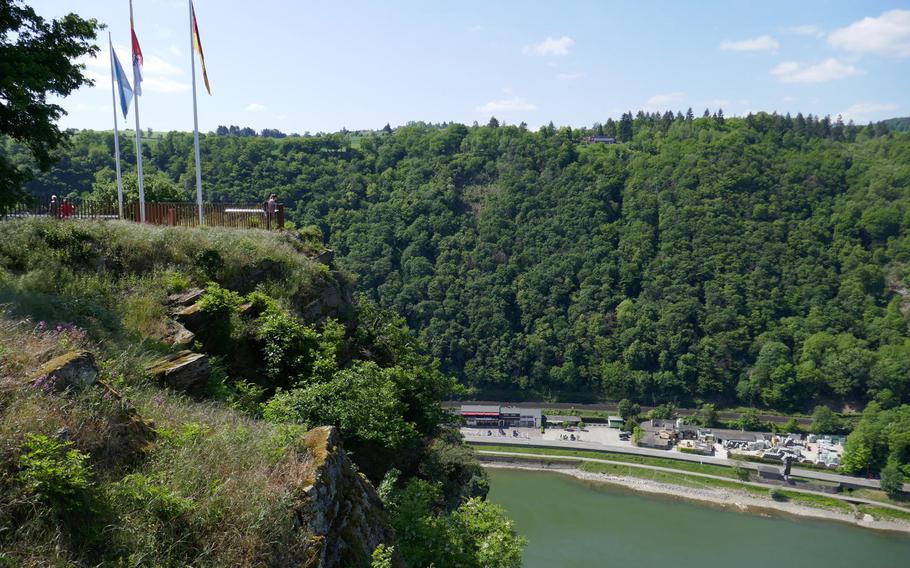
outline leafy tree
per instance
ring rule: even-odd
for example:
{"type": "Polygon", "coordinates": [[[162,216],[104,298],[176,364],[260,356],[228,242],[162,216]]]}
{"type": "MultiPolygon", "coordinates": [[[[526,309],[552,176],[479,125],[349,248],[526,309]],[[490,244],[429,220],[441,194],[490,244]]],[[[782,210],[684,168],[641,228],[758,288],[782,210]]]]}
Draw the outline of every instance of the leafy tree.
{"type": "Polygon", "coordinates": [[[881,471],[880,480],[882,490],[892,499],[896,499],[902,495],[902,488],[904,477],[897,463],[890,460],[885,468],[881,471]]]}
{"type": "Polygon", "coordinates": [[[716,426],[718,422],[718,414],[714,404],[706,403],[699,407],[696,417],[697,423],[703,427],[708,428],[716,426]]]}
{"type": "MultiPolygon", "coordinates": [[[[740,405],[806,412],[821,404],[860,406],[873,399],[888,409],[907,403],[910,392],[908,321],[898,291],[906,288],[910,200],[904,180],[910,178],[910,134],[873,137],[867,128],[835,140],[836,123],[825,130],[824,117],[757,113],[742,118],[674,120],[666,113],[628,113],[611,125],[627,139],[622,145],[586,145],[580,140],[594,130],[544,127],[534,133],[520,127],[411,123],[389,133],[360,136],[357,147],[339,133],[277,139],[258,136],[212,136],[201,140],[207,163],[219,165],[204,173],[210,197],[222,201],[258,201],[273,191],[280,193],[289,221],[306,230],[313,244],[323,237],[345,269],[358,274],[357,288],[381,309],[398,311],[441,363],[439,370],[482,394],[514,391],[533,398],[627,399],[645,403],[740,405]]],[[[64,186],[83,196],[101,179],[113,196],[112,135],[89,131],[75,133],[66,159],[28,183],[29,191],[44,197],[64,186]]],[[[146,147],[148,172],[160,172],[178,188],[193,188],[192,135],[168,132],[146,147]]],[[[367,340],[353,348],[385,367],[396,351],[367,340]]],[[[16,163],[28,163],[28,149],[10,138],[0,138],[1,150],[16,163]]],[[[123,148],[128,179],[133,176],[135,156],[123,148]]]]}
{"type": "Polygon", "coordinates": [[[746,431],[757,431],[765,428],[766,424],[762,422],[759,414],[756,409],[749,408],[742,412],[735,425],[740,429],[746,431]]]}
{"type": "Polygon", "coordinates": [[[622,419],[626,421],[637,416],[640,412],[640,405],[634,403],[628,399],[622,399],[618,404],[618,411],[622,419]]]}
{"type": "Polygon", "coordinates": [[[813,410],[812,418],[811,431],[818,434],[833,434],[840,433],[843,427],[841,419],[828,406],[820,405],[813,410]]]}
{"type": "MultiPolygon", "coordinates": [[[[85,20],[74,14],[69,14],[57,20],[48,21],[37,15],[34,9],[17,0],[8,0],[0,4],[0,134],[25,145],[38,168],[47,171],[55,160],[54,151],[66,140],[66,134],[60,131],[56,123],[66,112],[59,105],[48,102],[48,96],[65,97],[83,85],[93,83],[83,73],[85,67],[76,62],[78,58],[97,53],[98,48],[93,42],[100,27],[95,19],[85,20]]],[[[0,153],[0,212],[23,197],[22,184],[32,176],[29,166],[12,162],[5,153],[0,153]]]]}

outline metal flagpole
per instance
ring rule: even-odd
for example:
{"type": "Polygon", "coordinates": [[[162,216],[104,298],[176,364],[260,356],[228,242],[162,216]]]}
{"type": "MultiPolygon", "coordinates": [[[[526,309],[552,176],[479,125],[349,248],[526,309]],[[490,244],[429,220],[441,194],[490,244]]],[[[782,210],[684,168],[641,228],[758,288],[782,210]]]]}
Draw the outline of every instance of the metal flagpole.
{"type": "Polygon", "coordinates": [[[112,103],[114,118],[114,130],[115,160],[117,180],[119,215],[120,220],[124,218],[123,203],[123,190],[120,163],[120,156],[118,128],[117,107],[114,82],[115,78],[114,55],[110,31],[109,34],[109,45],[111,66],[112,103]]]}
{"type": "MultiPolygon", "coordinates": [[[[139,110],[140,88],[134,85],[135,105],[136,150],[139,198],[140,214],[140,223],[144,224],[146,219],[145,210],[145,202],[144,185],[142,165],[141,134],[139,110]]],[[[132,29],[133,17],[133,13],[132,2],[130,2],[130,20],[132,29]]],[[[136,64],[134,60],[133,65],[135,74],[136,64]]]]}
{"type": "Polygon", "coordinates": [[[199,141],[196,84],[195,68],[194,21],[194,12],[192,0],[188,0],[190,39],[190,48],[189,53],[191,60],[191,77],[193,102],[194,136],[195,164],[196,182],[198,215],[200,227],[204,223],[203,210],[201,172],[201,163],[199,141]]]}

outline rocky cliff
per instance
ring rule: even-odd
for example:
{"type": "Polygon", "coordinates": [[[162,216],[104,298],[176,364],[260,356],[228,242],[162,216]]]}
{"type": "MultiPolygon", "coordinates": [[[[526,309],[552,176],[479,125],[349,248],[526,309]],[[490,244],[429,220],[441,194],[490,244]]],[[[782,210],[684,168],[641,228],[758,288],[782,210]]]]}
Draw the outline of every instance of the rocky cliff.
{"type": "MultiPolygon", "coordinates": [[[[376,492],[364,475],[356,471],[341,445],[337,429],[326,426],[313,429],[306,435],[306,444],[315,462],[313,483],[304,488],[306,506],[298,511],[298,522],[311,536],[310,555],[304,563],[304,567],[339,567],[368,565],[371,552],[380,544],[395,545],[395,535],[376,492]]],[[[400,559],[396,557],[396,562],[401,565],[400,559]]]]}

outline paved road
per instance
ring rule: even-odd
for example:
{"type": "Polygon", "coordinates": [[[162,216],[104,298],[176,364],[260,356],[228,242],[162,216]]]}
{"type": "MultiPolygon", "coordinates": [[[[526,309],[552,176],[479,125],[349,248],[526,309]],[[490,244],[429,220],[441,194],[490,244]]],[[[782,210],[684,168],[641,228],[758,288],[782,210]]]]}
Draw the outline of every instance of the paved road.
{"type": "MultiPolygon", "coordinates": [[[[544,408],[565,409],[618,412],[617,403],[571,403],[541,402],[537,401],[527,402],[473,401],[447,401],[442,404],[450,408],[457,407],[463,404],[492,405],[510,405],[522,408],[544,408]]],[[[771,414],[759,414],[761,421],[783,424],[789,421],[790,417],[771,414]]],[[[738,412],[720,410],[717,414],[722,421],[734,421],[742,415],[738,412]]],[[[696,413],[697,409],[677,408],[676,413],[681,416],[689,416],[696,413]]],[[[801,425],[811,425],[811,418],[797,417],[797,422],[801,425]]],[[[641,406],[642,416],[654,407],[641,406]]]]}
{"type": "MultiPolygon", "coordinates": [[[[743,482],[727,477],[709,474],[691,472],[665,467],[642,464],[634,464],[627,462],[595,458],[573,457],[545,454],[520,454],[501,451],[477,450],[480,454],[485,455],[511,457],[518,455],[535,458],[562,460],[569,459],[575,461],[602,463],[632,467],[636,468],[677,474],[682,473],[686,475],[729,482],[734,481],[750,486],[767,489],[779,486],[752,482],[743,482]]],[[[910,508],[903,507],[868,499],[796,488],[786,487],[785,490],[806,494],[817,495],[852,503],[861,503],[910,513],[910,508]]]]}
{"type": "MultiPolygon", "coordinates": [[[[519,438],[471,436],[465,434],[465,440],[470,443],[484,445],[509,445],[556,449],[574,449],[640,455],[669,459],[726,466],[738,465],[753,470],[758,470],[760,464],[749,462],[735,462],[723,458],[686,454],[679,452],[629,446],[611,445],[580,441],[568,441],[552,442],[519,438]]],[[[879,480],[861,478],[815,470],[793,467],[791,471],[792,475],[816,480],[839,483],[849,487],[880,489],[879,480]]],[[[904,484],[903,491],[910,492],[910,484],[904,484]]]]}

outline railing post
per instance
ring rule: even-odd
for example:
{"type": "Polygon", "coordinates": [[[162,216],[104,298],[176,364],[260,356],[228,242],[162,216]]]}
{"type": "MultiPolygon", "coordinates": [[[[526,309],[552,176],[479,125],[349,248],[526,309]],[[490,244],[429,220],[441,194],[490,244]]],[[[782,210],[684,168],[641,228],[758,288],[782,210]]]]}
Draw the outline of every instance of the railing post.
{"type": "Polygon", "coordinates": [[[284,206],[280,202],[277,206],[277,230],[283,230],[284,224],[284,206]]]}

